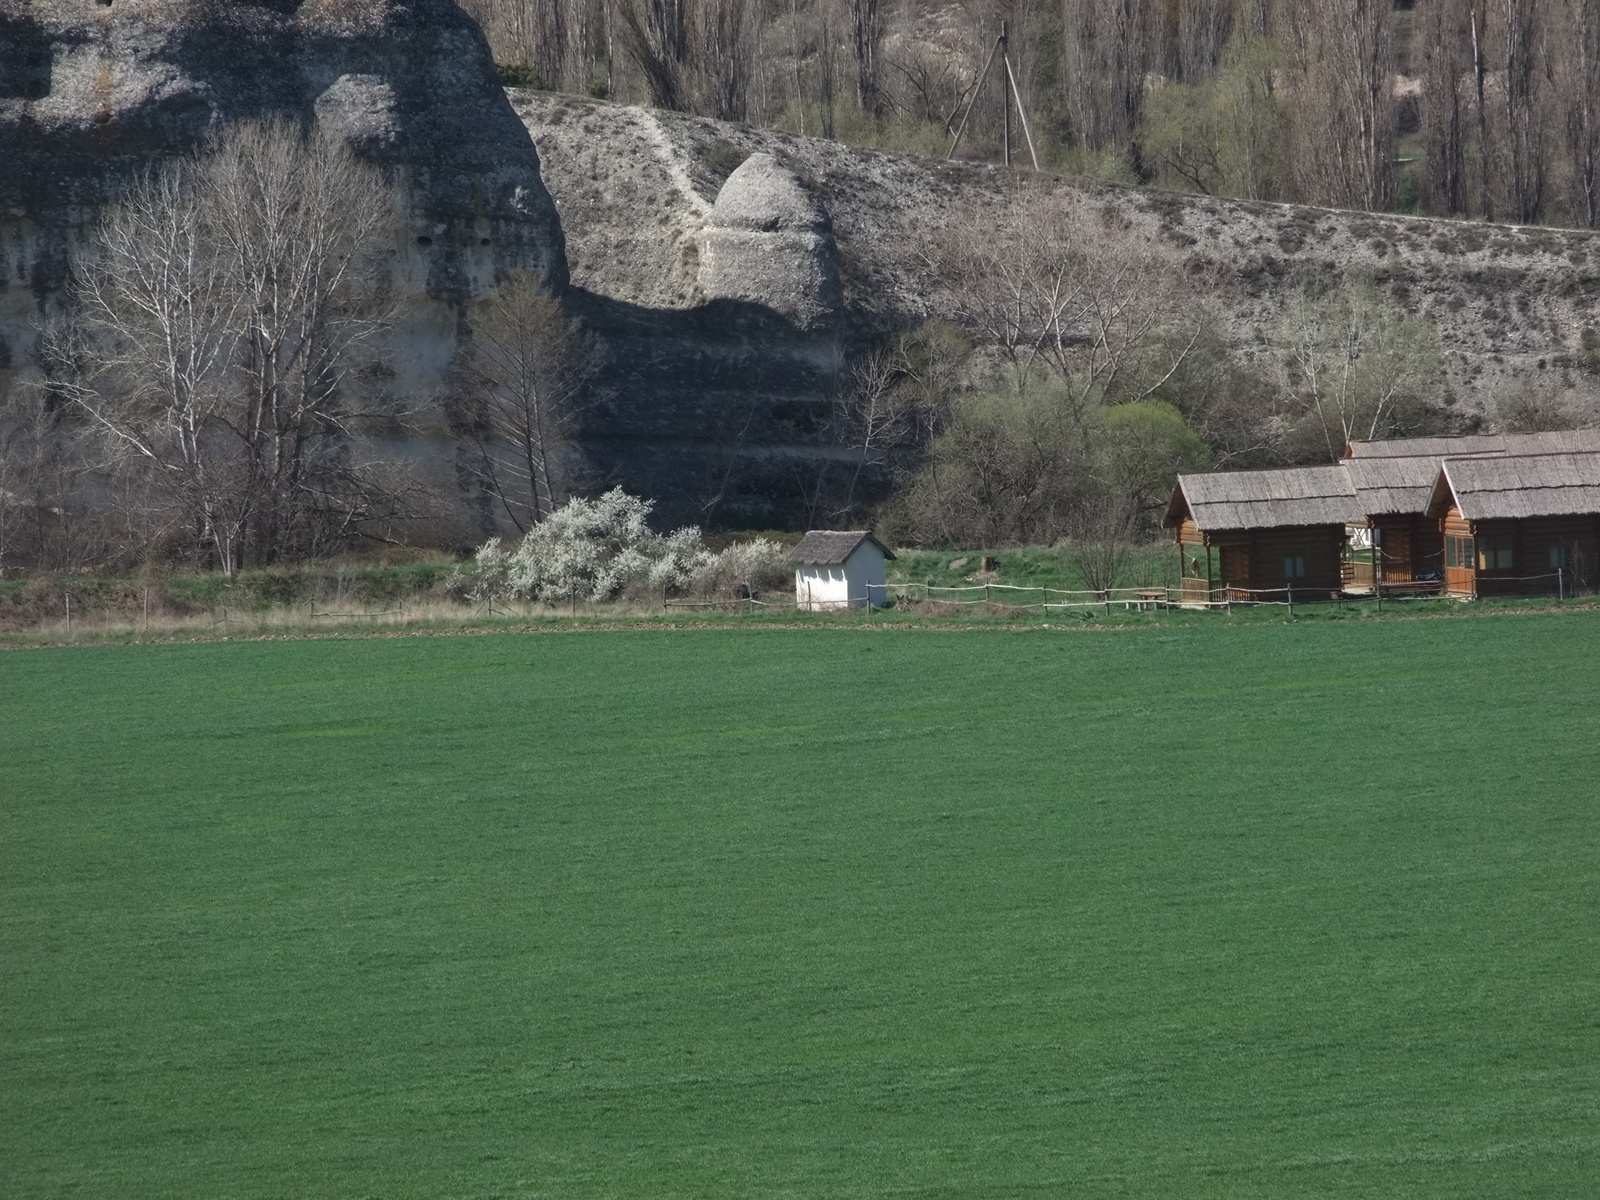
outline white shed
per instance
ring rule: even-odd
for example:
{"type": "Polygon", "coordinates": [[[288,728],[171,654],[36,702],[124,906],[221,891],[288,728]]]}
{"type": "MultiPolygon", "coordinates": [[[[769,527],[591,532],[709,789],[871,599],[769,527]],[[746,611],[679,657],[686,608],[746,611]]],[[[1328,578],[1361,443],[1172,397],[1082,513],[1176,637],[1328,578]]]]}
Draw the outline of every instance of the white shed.
{"type": "Polygon", "coordinates": [[[886,602],[885,563],[896,556],[868,531],[809,531],[790,555],[790,561],[796,565],[796,602],[801,609],[814,610],[872,605],[881,606],[886,602]]]}

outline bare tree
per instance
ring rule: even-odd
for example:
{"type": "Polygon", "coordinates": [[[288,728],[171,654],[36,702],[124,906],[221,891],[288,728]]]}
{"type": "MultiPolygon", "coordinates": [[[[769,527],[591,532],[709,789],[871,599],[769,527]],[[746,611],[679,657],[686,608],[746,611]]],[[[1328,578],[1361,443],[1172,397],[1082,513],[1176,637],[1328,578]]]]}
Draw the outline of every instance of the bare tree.
{"type": "Polygon", "coordinates": [[[1162,13],[1151,0],[1062,0],[1063,50],[1061,62],[1066,113],[1073,141],[1096,150],[1128,145],[1142,114],[1146,75],[1153,69],[1159,69],[1161,54],[1154,44],[1162,13]]]}
{"type": "Polygon", "coordinates": [[[1017,186],[1000,208],[967,211],[932,236],[923,253],[938,284],[937,301],[981,341],[998,348],[1018,369],[1049,368],[1080,406],[1093,398],[1139,399],[1154,393],[1189,353],[1204,324],[1204,309],[1169,262],[1130,232],[1118,214],[1048,190],[1017,186]],[[1183,328],[1193,335],[1176,341],[1154,335],[1183,328]]]}
{"type": "Polygon", "coordinates": [[[1332,461],[1342,455],[1345,445],[1354,438],[1367,440],[1423,432],[1422,424],[1443,377],[1436,330],[1425,319],[1411,318],[1381,299],[1370,284],[1358,282],[1319,300],[1298,298],[1290,308],[1279,337],[1285,360],[1285,387],[1297,398],[1308,421],[1305,440],[1332,461]]]}
{"type": "Polygon", "coordinates": [[[1510,168],[1508,207],[1519,222],[1537,221],[1544,206],[1547,170],[1546,115],[1551,68],[1545,38],[1547,30],[1535,0],[1500,0],[1501,37],[1504,43],[1503,57],[1504,83],[1504,133],[1510,168]]]}
{"type": "Polygon", "coordinates": [[[705,113],[723,120],[744,120],[748,112],[750,88],[754,73],[755,41],[755,12],[748,0],[622,0],[619,21],[624,49],[643,77],[651,104],[661,108],[705,113]]]}
{"type": "Polygon", "coordinates": [[[705,100],[702,108],[717,119],[742,122],[748,116],[750,87],[754,71],[754,14],[749,0],[706,0],[698,13],[698,72],[705,100]]]}
{"type": "Polygon", "coordinates": [[[1426,207],[1441,214],[1457,214],[1467,210],[1466,148],[1469,116],[1463,94],[1471,69],[1470,41],[1467,12],[1459,5],[1443,0],[1426,0],[1419,13],[1421,28],[1419,39],[1423,65],[1421,99],[1421,131],[1424,147],[1423,188],[1426,207]]]}
{"type": "Polygon", "coordinates": [[[1570,156],[1574,219],[1590,228],[1600,228],[1600,0],[1567,0],[1558,45],[1557,81],[1559,85],[1558,110],[1565,112],[1565,133],[1570,156]]]}
{"type": "Polygon", "coordinates": [[[82,321],[54,335],[57,358],[91,365],[58,385],[120,451],[125,465],[149,470],[184,513],[194,551],[231,573],[253,555],[269,558],[292,548],[310,553],[372,514],[376,485],[351,452],[353,425],[366,415],[351,405],[344,386],[354,351],[383,324],[375,287],[394,200],[380,173],[357,162],[341,142],[269,124],[237,126],[198,159],[169,163],[134,188],[101,224],[96,254],[78,279],[82,321]]]}
{"type": "Polygon", "coordinates": [[[857,70],[857,100],[862,111],[873,118],[883,115],[884,105],[880,82],[878,53],[883,34],[880,0],[850,0],[850,9],[852,44],[857,70]]]}
{"type": "Polygon", "coordinates": [[[643,76],[651,103],[660,108],[682,111],[689,110],[691,93],[688,77],[691,68],[690,49],[689,0],[642,0],[638,3],[624,2],[619,13],[620,27],[624,50],[643,76]]]}
{"type": "Polygon", "coordinates": [[[853,361],[846,384],[835,403],[835,428],[837,441],[857,454],[840,506],[841,517],[854,511],[863,473],[884,468],[892,451],[908,442],[916,431],[915,394],[905,380],[902,342],[896,342],[886,346],[872,347],[853,361]]]}
{"type": "Polygon", "coordinates": [[[520,272],[508,278],[475,317],[471,341],[462,356],[461,369],[469,409],[466,428],[473,450],[472,461],[481,483],[520,532],[525,532],[564,503],[571,468],[567,452],[584,410],[593,400],[593,380],[604,359],[594,337],[565,314],[559,301],[548,295],[537,277],[520,272]]]}
{"type": "Polygon", "coordinates": [[[1316,203],[1372,210],[1387,209],[1393,197],[1393,168],[1396,122],[1393,88],[1394,54],[1392,0],[1313,0],[1299,9],[1305,30],[1303,55],[1290,61],[1297,67],[1299,100],[1297,108],[1297,158],[1303,198],[1316,203]]]}
{"type": "Polygon", "coordinates": [[[1138,517],[1137,504],[1124,493],[1110,489],[1098,491],[1082,498],[1075,504],[1068,519],[1066,547],[1069,559],[1090,589],[1103,597],[1121,584],[1126,574],[1136,534],[1138,517]]]}
{"type": "Polygon", "coordinates": [[[354,405],[344,386],[357,351],[377,334],[388,316],[377,295],[377,264],[392,228],[396,200],[378,172],[357,162],[342,140],[320,135],[305,140],[290,127],[271,124],[241,126],[207,156],[205,195],[240,334],[233,370],[242,411],[230,415],[233,431],[243,443],[250,538],[258,552],[270,555],[291,544],[312,547],[322,538],[366,514],[372,483],[350,467],[346,452],[363,411],[354,405]]]}
{"type": "Polygon", "coordinates": [[[241,302],[217,253],[203,197],[203,170],[196,161],[178,161],[146,177],[106,216],[99,229],[97,258],[80,279],[83,323],[52,331],[46,344],[47,357],[65,368],[93,362],[59,384],[110,440],[120,459],[150,469],[184,512],[197,555],[214,552],[227,570],[233,569],[243,520],[232,451],[216,433],[226,423],[230,403],[227,374],[238,346],[241,302]]]}

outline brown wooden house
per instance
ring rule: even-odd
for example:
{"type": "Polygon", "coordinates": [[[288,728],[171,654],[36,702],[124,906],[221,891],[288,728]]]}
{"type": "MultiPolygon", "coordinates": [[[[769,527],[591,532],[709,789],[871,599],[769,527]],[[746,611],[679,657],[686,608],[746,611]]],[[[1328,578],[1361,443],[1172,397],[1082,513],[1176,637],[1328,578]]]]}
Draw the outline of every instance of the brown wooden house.
{"type": "Polygon", "coordinates": [[[1279,599],[1289,589],[1306,598],[1335,595],[1341,590],[1341,564],[1347,526],[1365,521],[1353,486],[1343,466],[1322,466],[1291,469],[1180,475],[1163,525],[1172,531],[1182,557],[1182,601],[1202,604],[1228,595],[1241,599],[1264,591],[1279,599]]]}
{"type": "Polygon", "coordinates": [[[1437,477],[1427,512],[1443,526],[1445,590],[1458,597],[1591,590],[1600,584],[1600,452],[1446,458],[1437,477]]]}
{"type": "Polygon", "coordinates": [[[1447,458],[1522,455],[1600,451],[1600,430],[1562,431],[1421,437],[1350,443],[1342,463],[1350,475],[1372,536],[1373,550],[1369,564],[1361,554],[1352,554],[1346,565],[1346,590],[1370,593],[1375,583],[1404,591],[1436,586],[1444,571],[1444,538],[1439,519],[1427,515],[1441,466],[1447,458]]]}
{"type": "Polygon", "coordinates": [[[1360,508],[1372,533],[1373,550],[1371,563],[1355,561],[1347,565],[1347,590],[1369,592],[1375,584],[1416,585],[1423,581],[1443,579],[1443,539],[1438,520],[1426,515],[1442,460],[1434,456],[1381,457],[1347,458],[1342,464],[1350,479],[1360,508]]]}

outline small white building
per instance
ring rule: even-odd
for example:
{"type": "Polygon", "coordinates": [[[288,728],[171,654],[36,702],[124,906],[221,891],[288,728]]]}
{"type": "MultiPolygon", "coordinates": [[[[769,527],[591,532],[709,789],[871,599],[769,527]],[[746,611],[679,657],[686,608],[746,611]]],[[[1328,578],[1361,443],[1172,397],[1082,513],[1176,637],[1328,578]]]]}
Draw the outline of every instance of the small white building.
{"type": "Polygon", "coordinates": [[[886,603],[885,563],[896,556],[868,531],[809,531],[789,556],[796,567],[796,603],[801,609],[816,610],[872,605],[881,606],[886,603]]]}

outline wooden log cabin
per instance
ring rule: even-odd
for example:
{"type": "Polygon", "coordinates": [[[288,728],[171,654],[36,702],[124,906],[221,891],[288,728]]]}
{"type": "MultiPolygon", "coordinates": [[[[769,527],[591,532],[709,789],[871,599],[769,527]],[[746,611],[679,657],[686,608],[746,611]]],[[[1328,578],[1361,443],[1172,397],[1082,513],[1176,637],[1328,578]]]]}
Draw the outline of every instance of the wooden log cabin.
{"type": "Polygon", "coordinates": [[[1370,593],[1376,585],[1408,590],[1442,579],[1444,543],[1438,520],[1426,516],[1442,461],[1435,456],[1349,457],[1342,464],[1354,488],[1360,510],[1373,534],[1371,562],[1354,559],[1346,564],[1345,590],[1355,593],[1370,593]]]}
{"type": "Polygon", "coordinates": [[[1163,524],[1172,532],[1182,557],[1181,602],[1193,604],[1248,598],[1282,599],[1289,590],[1306,599],[1336,596],[1342,587],[1341,566],[1347,526],[1365,520],[1346,468],[1335,465],[1289,469],[1180,475],[1163,524]]]}
{"type": "Polygon", "coordinates": [[[1343,460],[1372,533],[1371,562],[1363,561],[1364,555],[1350,555],[1346,564],[1346,590],[1369,594],[1375,585],[1406,592],[1437,588],[1443,579],[1445,543],[1439,520],[1427,514],[1442,463],[1448,458],[1600,451],[1600,430],[1439,436],[1350,442],[1343,460]]]}
{"type": "Polygon", "coordinates": [[[1442,463],[1427,510],[1428,516],[1440,522],[1444,545],[1444,573],[1446,592],[1461,597],[1595,590],[1600,584],[1600,452],[1450,458],[1442,463]]]}

